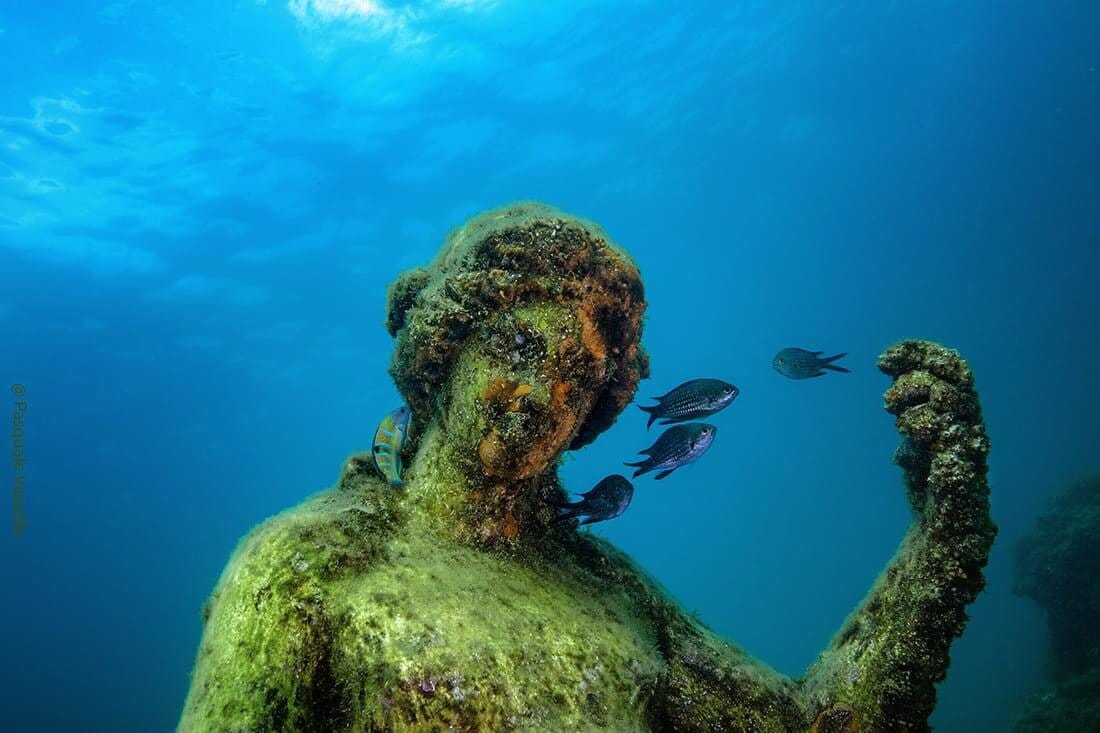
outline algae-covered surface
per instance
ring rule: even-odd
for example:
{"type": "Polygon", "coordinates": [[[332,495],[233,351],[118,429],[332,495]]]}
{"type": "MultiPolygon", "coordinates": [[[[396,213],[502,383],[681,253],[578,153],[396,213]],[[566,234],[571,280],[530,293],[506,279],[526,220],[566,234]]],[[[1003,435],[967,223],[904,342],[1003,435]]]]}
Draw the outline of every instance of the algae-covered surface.
{"type": "Polygon", "coordinates": [[[555,543],[560,554],[518,559],[447,541],[407,520],[385,483],[362,474],[257,528],[237,551],[209,608],[212,619],[200,650],[199,670],[181,729],[204,730],[367,730],[408,729],[423,725],[464,730],[508,729],[572,730],[598,726],[616,730],[644,730],[650,691],[666,669],[650,629],[624,587],[568,558],[566,542],[555,543]]]}
{"type": "Polygon", "coordinates": [[[616,548],[555,519],[552,501],[564,497],[556,473],[564,452],[594,440],[630,401],[649,364],[640,340],[645,301],[639,271],[598,227],[541,205],[517,204],[482,215],[454,232],[432,265],[406,273],[391,288],[385,323],[397,342],[391,373],[414,413],[404,489],[391,489],[374,473],[368,455],[349,458],[335,487],[261,524],[238,546],[204,612],[205,629],[179,731],[589,730],[776,731],[926,730],[951,643],[966,626],[966,608],[985,584],[982,573],[996,529],[990,521],[985,457],[989,449],[971,371],[957,353],[927,342],[903,341],[882,354],[878,365],[893,381],[885,403],[902,436],[897,456],[915,520],[894,558],[803,679],[788,678],[711,633],[616,548]]]}
{"type": "Polygon", "coordinates": [[[338,487],[261,524],[240,544],[206,610],[207,623],[181,730],[650,730],[667,724],[669,713],[697,708],[701,724],[720,691],[759,702],[759,711],[748,705],[733,718],[764,730],[784,730],[766,715],[779,713],[796,722],[801,711],[788,698],[766,690],[788,684],[747,658],[733,655],[694,621],[682,616],[656,585],[607,543],[562,527],[544,537],[538,551],[495,553],[442,537],[407,510],[383,481],[366,473],[367,456],[352,458],[338,487]]]}

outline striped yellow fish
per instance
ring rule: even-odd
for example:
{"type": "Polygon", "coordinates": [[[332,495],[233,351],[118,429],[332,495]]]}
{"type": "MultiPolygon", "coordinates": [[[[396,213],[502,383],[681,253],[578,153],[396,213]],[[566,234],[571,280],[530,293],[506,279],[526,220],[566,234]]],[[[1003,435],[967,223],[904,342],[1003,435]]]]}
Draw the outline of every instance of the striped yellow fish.
{"type": "Polygon", "coordinates": [[[393,488],[400,488],[403,484],[401,477],[402,468],[401,453],[407,439],[411,421],[411,410],[405,405],[386,415],[378,426],[374,437],[372,455],[374,465],[393,488]]]}

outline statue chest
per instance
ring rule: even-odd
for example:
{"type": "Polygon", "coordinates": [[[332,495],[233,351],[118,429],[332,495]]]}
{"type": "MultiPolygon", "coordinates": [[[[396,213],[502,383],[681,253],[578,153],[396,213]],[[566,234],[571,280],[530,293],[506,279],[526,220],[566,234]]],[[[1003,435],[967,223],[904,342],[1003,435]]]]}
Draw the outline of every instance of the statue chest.
{"type": "Polygon", "coordinates": [[[330,610],[338,622],[332,662],[361,680],[360,718],[391,729],[430,724],[469,730],[506,729],[582,730],[602,727],[621,731],[646,729],[646,708],[665,668],[650,629],[626,593],[554,566],[532,567],[469,549],[398,543],[389,558],[370,573],[343,584],[330,610]]]}

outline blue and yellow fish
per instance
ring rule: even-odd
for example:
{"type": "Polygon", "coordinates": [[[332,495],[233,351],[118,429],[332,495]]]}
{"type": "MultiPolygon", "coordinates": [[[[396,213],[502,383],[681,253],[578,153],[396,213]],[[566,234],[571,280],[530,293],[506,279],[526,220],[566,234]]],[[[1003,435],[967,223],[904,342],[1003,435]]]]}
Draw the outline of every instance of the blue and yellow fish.
{"type": "Polygon", "coordinates": [[[402,470],[401,453],[409,434],[412,414],[408,406],[403,406],[386,415],[378,426],[373,440],[372,456],[374,465],[393,488],[399,488],[403,486],[401,475],[402,470]]]}

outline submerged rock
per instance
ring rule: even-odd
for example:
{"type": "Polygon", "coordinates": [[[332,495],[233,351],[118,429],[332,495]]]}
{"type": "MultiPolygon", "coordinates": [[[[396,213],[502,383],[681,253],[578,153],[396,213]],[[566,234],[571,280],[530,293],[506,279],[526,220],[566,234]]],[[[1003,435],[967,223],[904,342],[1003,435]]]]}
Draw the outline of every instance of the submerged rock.
{"type": "Polygon", "coordinates": [[[1014,726],[1015,733],[1075,733],[1100,730],[1100,667],[1095,667],[1086,673],[1075,675],[1031,695],[1023,702],[1014,726]]]}
{"type": "Polygon", "coordinates": [[[982,573],[995,530],[989,519],[985,459],[988,447],[969,370],[957,354],[927,342],[907,341],[884,353],[879,366],[895,380],[886,402],[908,444],[901,462],[916,518],[896,557],[803,681],[788,679],[707,630],[622,553],[603,541],[553,521],[557,511],[545,499],[565,497],[555,472],[564,451],[584,445],[613,423],[648,370],[640,342],[644,295],[638,269],[597,227],[538,204],[518,204],[481,215],[454,232],[432,265],[405,274],[391,287],[386,324],[397,345],[391,371],[422,430],[409,441],[405,490],[395,491],[374,474],[368,454],[349,459],[336,486],[258,526],[239,544],[206,608],[204,633],[179,731],[582,730],[924,730],[948,662],[947,649],[966,623],[965,607],[983,587],[982,573]]]}
{"type": "Polygon", "coordinates": [[[1025,702],[1017,724],[1017,731],[1071,731],[1100,730],[1100,476],[1093,476],[1076,482],[1065,492],[1052,500],[1033,528],[1017,545],[1015,593],[1036,601],[1045,611],[1050,634],[1048,669],[1053,685],[1034,694],[1025,702]]]}

